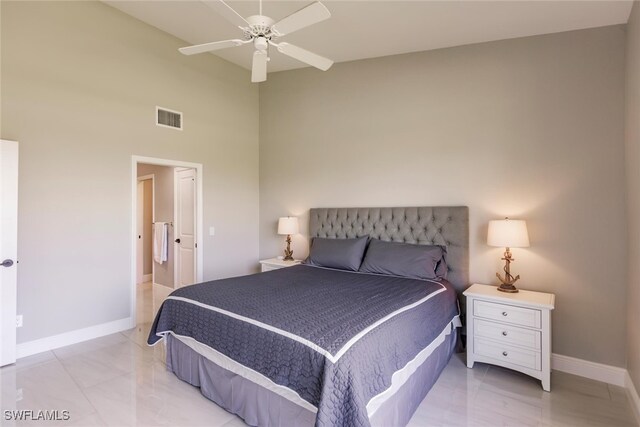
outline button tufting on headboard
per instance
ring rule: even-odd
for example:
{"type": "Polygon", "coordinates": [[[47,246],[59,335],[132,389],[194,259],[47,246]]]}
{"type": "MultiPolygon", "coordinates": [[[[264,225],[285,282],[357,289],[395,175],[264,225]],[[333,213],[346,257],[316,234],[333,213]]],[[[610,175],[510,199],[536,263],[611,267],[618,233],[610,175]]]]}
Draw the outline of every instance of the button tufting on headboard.
{"type": "Polygon", "coordinates": [[[460,293],[469,285],[468,273],[469,263],[468,256],[469,236],[468,207],[397,207],[395,208],[316,208],[310,210],[310,237],[339,238],[353,238],[367,235],[377,239],[418,244],[434,244],[447,246],[448,279],[460,293]]]}

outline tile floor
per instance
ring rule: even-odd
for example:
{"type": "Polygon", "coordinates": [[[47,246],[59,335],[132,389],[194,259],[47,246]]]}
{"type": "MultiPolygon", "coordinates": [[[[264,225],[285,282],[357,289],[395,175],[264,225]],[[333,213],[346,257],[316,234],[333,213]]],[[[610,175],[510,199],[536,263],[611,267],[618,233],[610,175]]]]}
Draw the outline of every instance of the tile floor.
{"type": "MultiPolygon", "coordinates": [[[[5,426],[23,425],[86,426],[218,426],[233,427],[246,425],[239,418],[225,411],[202,396],[197,389],[179,380],[165,369],[162,346],[148,347],[145,343],[151,320],[165,293],[154,292],[149,283],[139,289],[138,327],[131,330],[21,359],[14,365],[0,369],[1,401],[0,425],[5,426]],[[4,409],[68,410],[71,417],[69,421],[18,423],[5,420],[4,409]]],[[[552,373],[552,393],[543,392],[537,381],[526,376],[493,366],[478,364],[471,371],[464,366],[464,355],[455,355],[416,412],[410,423],[412,427],[435,426],[637,426],[624,389],[560,372],[552,373]]]]}

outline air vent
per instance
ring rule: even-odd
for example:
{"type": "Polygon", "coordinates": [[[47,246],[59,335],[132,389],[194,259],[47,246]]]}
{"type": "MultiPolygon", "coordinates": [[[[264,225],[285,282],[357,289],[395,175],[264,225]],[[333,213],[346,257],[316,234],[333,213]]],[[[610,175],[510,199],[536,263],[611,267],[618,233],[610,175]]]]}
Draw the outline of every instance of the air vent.
{"type": "Polygon", "coordinates": [[[156,107],[156,125],[158,126],[181,130],[183,129],[182,113],[177,111],[170,110],[162,107],[156,107]]]}

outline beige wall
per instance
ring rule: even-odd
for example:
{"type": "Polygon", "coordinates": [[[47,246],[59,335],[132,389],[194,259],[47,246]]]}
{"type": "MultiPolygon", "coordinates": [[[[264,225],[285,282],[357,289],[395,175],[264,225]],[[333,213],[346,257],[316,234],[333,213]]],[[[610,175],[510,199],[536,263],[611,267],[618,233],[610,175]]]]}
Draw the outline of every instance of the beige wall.
{"type": "MultiPolygon", "coordinates": [[[[174,168],[172,167],[144,164],[139,164],[137,171],[138,176],[150,175],[154,174],[155,188],[155,221],[171,223],[174,221],[174,168]]],[[[162,264],[155,263],[155,272],[154,283],[174,288],[174,267],[175,263],[174,252],[174,246],[171,242],[175,240],[174,233],[174,228],[169,225],[168,261],[162,264]]]]}
{"type": "Polygon", "coordinates": [[[627,182],[628,229],[629,241],[628,251],[629,263],[629,281],[627,313],[628,346],[627,351],[627,367],[636,389],[640,390],[640,248],[640,2],[635,1],[629,22],[627,26],[626,113],[626,140],[627,182]]]}
{"type": "Polygon", "coordinates": [[[131,286],[131,209],[132,154],[204,164],[204,224],[216,227],[216,237],[205,236],[202,243],[205,280],[254,272],[258,256],[258,88],[250,83],[250,72],[211,55],[185,57],[177,51],[183,42],[99,2],[1,2],[2,94],[1,138],[20,141],[18,314],[24,314],[24,326],[17,331],[19,343],[130,317],[131,286]],[[155,105],[185,112],[183,132],[154,126],[155,105]]]}
{"type": "MultiPolygon", "coordinates": [[[[507,215],[528,220],[532,247],[513,250],[516,261],[512,268],[521,275],[520,288],[555,292],[558,306],[553,315],[553,352],[617,366],[625,366],[626,225],[624,191],[624,26],[618,26],[480,44],[391,57],[337,64],[326,73],[308,69],[270,74],[268,81],[260,86],[260,255],[264,258],[279,254],[284,244],[276,233],[276,218],[289,214],[302,216],[301,230],[305,230],[310,207],[353,206],[462,205],[470,206],[471,246],[471,280],[495,284],[495,272],[501,268],[501,249],[486,246],[486,222],[507,215]]],[[[306,240],[298,235],[293,242],[297,258],[306,255],[306,240]]]]}

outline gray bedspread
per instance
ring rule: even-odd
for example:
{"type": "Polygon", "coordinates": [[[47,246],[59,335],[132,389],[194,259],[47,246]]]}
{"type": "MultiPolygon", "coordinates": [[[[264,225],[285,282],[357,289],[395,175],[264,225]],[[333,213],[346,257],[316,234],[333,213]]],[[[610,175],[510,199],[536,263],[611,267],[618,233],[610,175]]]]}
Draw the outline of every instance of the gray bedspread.
{"type": "Polygon", "coordinates": [[[269,272],[209,282],[178,289],[164,302],[153,324],[148,340],[152,346],[167,333],[190,337],[266,377],[275,383],[295,391],[303,399],[317,408],[316,426],[369,426],[366,406],[370,399],[389,388],[393,373],[402,368],[444,331],[458,313],[456,294],[446,281],[429,281],[327,269],[302,265],[269,272]]]}

